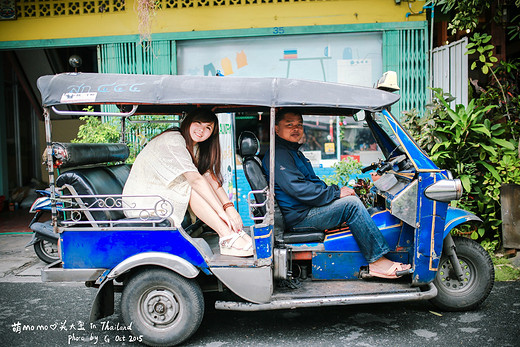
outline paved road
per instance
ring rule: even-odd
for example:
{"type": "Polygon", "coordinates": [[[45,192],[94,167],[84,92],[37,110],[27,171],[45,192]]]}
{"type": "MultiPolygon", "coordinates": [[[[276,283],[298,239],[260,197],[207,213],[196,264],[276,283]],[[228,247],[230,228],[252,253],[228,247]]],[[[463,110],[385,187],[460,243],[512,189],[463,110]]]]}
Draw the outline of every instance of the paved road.
{"type": "MultiPolygon", "coordinates": [[[[520,282],[501,282],[496,284],[489,298],[478,311],[455,313],[438,311],[426,302],[351,306],[249,313],[239,312],[217,311],[208,304],[202,325],[197,332],[185,345],[218,347],[225,346],[372,346],[520,346],[520,282]]],[[[116,314],[91,327],[87,322],[95,290],[79,284],[40,283],[37,268],[44,265],[28,252],[19,250],[13,251],[19,260],[13,255],[5,262],[5,236],[0,236],[0,257],[1,261],[0,276],[0,346],[131,346],[140,344],[130,341],[131,337],[127,332],[106,330],[123,323],[119,311],[119,294],[116,295],[116,314]],[[22,266],[15,267],[16,262],[22,266]]],[[[16,244],[23,244],[22,240],[16,240],[16,244]]]]}
{"type": "MultiPolygon", "coordinates": [[[[520,346],[520,282],[501,282],[496,285],[491,295],[478,311],[461,313],[439,313],[427,303],[352,306],[250,313],[217,311],[208,307],[203,322],[197,333],[187,342],[187,346],[319,346],[455,346],[520,346]]],[[[35,283],[5,283],[0,283],[0,305],[2,309],[0,315],[0,346],[118,346],[139,345],[128,340],[132,337],[127,332],[105,330],[123,323],[116,304],[116,314],[91,327],[87,322],[90,304],[96,291],[80,285],[70,285],[35,283]]]]}

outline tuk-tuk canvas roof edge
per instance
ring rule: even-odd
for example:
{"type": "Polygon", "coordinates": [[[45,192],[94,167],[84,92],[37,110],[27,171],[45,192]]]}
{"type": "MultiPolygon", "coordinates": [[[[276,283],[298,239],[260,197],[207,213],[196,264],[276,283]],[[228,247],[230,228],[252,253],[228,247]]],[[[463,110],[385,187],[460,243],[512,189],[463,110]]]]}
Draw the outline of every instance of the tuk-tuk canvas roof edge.
{"type": "Polygon", "coordinates": [[[305,107],[317,109],[345,109],[377,111],[398,101],[401,96],[372,88],[325,82],[280,78],[227,77],[170,75],[103,74],[98,73],[65,73],[39,77],[37,84],[42,96],[42,105],[46,107],[69,104],[135,104],[158,105],[227,105],[273,107],[305,107]]]}

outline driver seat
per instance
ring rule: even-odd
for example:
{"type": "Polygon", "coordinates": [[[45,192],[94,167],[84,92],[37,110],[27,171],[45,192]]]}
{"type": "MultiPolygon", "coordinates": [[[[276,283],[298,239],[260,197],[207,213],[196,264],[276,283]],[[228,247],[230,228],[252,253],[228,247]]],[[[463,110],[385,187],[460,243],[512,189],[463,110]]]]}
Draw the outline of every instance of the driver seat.
{"type": "MultiPolygon", "coordinates": [[[[242,157],[243,170],[246,178],[252,190],[262,190],[269,186],[262,169],[261,160],[257,157],[260,148],[259,141],[254,133],[247,131],[243,131],[239,137],[238,144],[239,155],[242,157]]],[[[286,232],[284,218],[275,199],[274,224],[274,235],[276,243],[287,244],[298,243],[319,242],[323,242],[325,234],[321,231],[301,232],[297,233],[293,232],[286,232]]],[[[265,207],[261,207],[254,211],[255,216],[264,216],[267,211],[265,207]]],[[[263,194],[254,194],[257,203],[264,203],[267,197],[263,194]]]]}

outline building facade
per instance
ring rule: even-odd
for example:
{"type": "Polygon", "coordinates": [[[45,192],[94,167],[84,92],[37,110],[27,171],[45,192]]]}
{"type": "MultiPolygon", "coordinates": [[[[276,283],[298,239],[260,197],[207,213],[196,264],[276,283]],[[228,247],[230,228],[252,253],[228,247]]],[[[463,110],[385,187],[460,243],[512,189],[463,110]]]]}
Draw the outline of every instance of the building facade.
{"type": "MultiPolygon", "coordinates": [[[[402,98],[393,110],[396,115],[402,110],[423,109],[428,96],[428,28],[423,1],[357,0],[158,0],[155,11],[145,10],[137,0],[72,1],[56,0],[35,0],[31,1],[12,1],[15,14],[2,9],[4,19],[0,21],[0,61],[4,67],[0,74],[0,96],[4,99],[0,106],[0,195],[8,196],[17,187],[28,185],[32,178],[41,179],[41,156],[44,146],[43,127],[36,80],[39,76],[75,70],[67,64],[69,56],[75,54],[84,62],[77,70],[85,72],[156,74],[222,75],[227,76],[284,77],[373,86],[384,71],[396,70],[402,98]],[[150,41],[142,41],[141,34],[151,33],[150,41]]],[[[68,141],[76,136],[78,125],[62,127],[58,121],[53,131],[57,141],[68,141]]],[[[340,144],[338,139],[338,151],[333,154],[322,151],[321,158],[335,160],[341,157],[340,144]]],[[[334,132],[340,133],[335,124],[334,132]]]]}

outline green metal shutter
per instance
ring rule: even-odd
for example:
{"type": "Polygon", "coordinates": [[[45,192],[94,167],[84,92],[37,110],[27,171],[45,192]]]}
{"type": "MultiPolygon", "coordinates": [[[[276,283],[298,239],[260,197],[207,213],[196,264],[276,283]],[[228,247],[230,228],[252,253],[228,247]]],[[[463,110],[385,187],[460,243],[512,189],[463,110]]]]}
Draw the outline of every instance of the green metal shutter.
{"type": "Polygon", "coordinates": [[[417,29],[405,29],[385,31],[383,38],[383,62],[385,71],[392,70],[397,72],[401,98],[399,102],[392,108],[393,113],[396,117],[400,117],[401,112],[416,108],[421,114],[424,110],[428,97],[428,66],[427,27],[426,24],[421,28],[417,29]]]}
{"type": "MultiPolygon", "coordinates": [[[[160,40],[151,42],[144,46],[139,43],[133,42],[114,43],[98,45],[98,72],[103,73],[142,74],[177,74],[176,51],[176,41],[170,40],[160,40]]],[[[133,129],[127,127],[125,133],[125,142],[129,144],[131,149],[131,156],[139,153],[144,144],[143,139],[149,139],[158,134],[162,130],[157,128],[150,128],[144,124],[133,129]]],[[[103,122],[107,122],[111,124],[119,125],[119,119],[111,117],[103,117],[103,122]]],[[[102,106],[103,111],[113,112],[117,112],[116,106],[102,106]]],[[[145,121],[147,117],[140,117],[145,121]]]]}
{"type": "Polygon", "coordinates": [[[173,75],[177,74],[176,49],[176,41],[166,40],[153,41],[145,46],[139,43],[134,42],[102,44],[98,46],[98,66],[99,72],[104,73],[144,74],[168,74],[173,75]]]}

